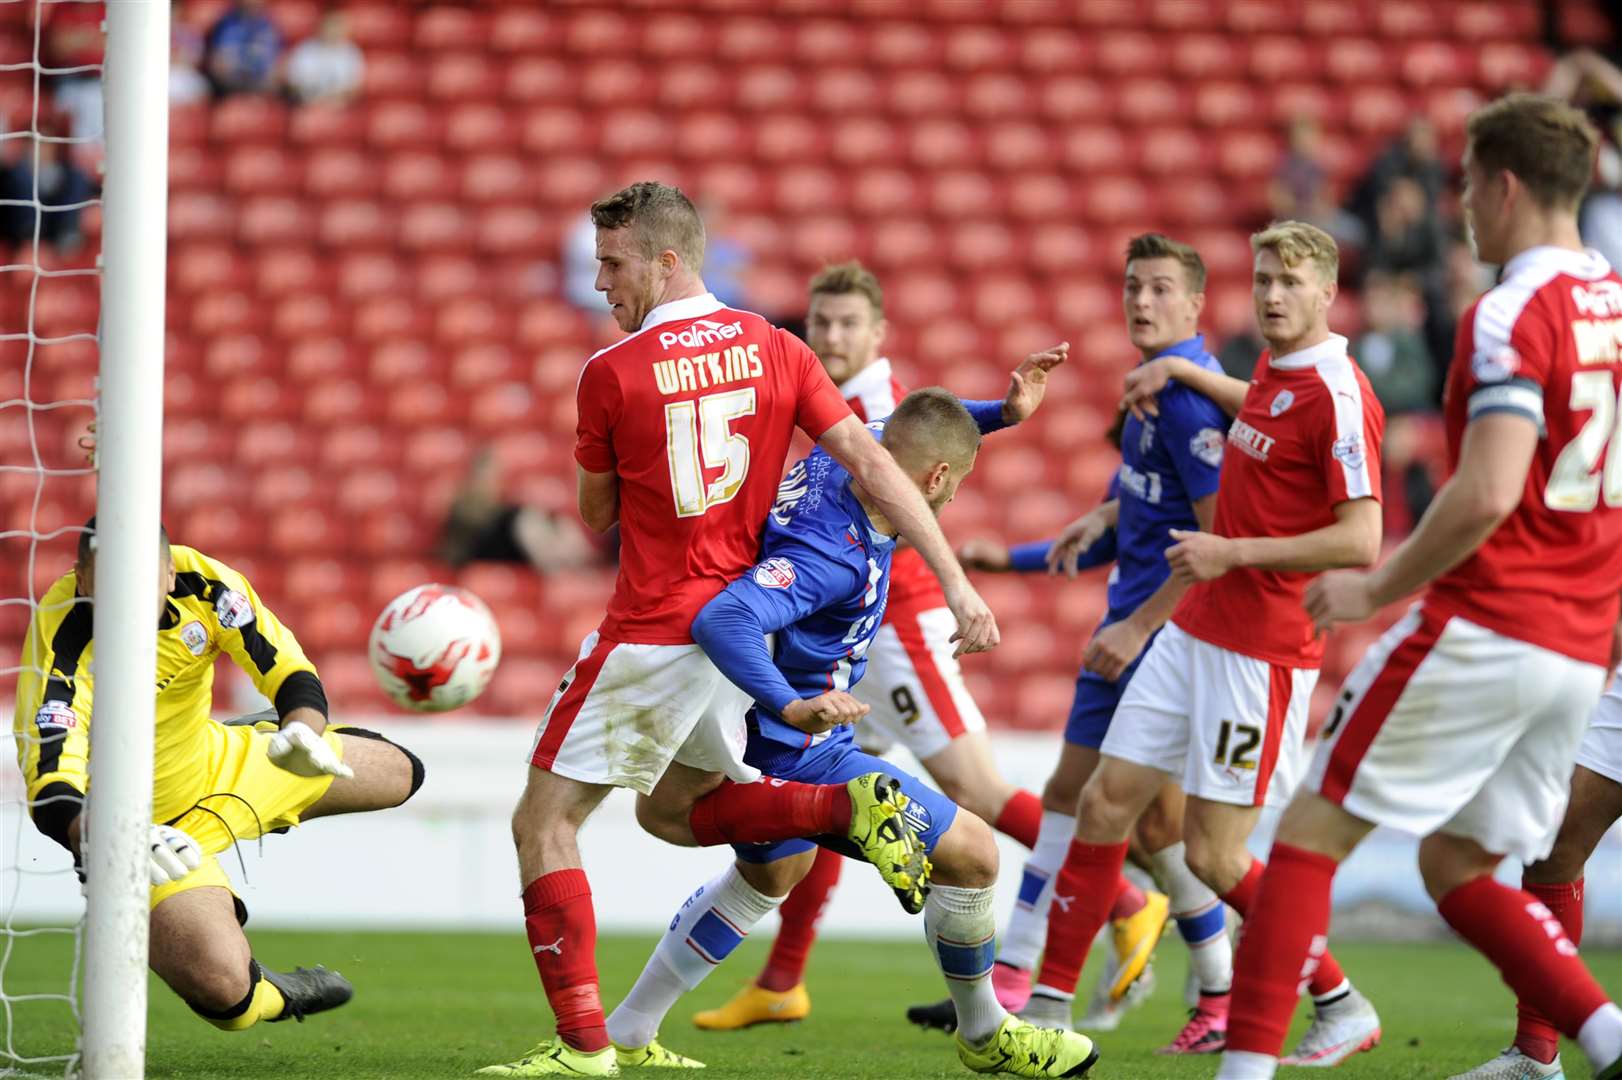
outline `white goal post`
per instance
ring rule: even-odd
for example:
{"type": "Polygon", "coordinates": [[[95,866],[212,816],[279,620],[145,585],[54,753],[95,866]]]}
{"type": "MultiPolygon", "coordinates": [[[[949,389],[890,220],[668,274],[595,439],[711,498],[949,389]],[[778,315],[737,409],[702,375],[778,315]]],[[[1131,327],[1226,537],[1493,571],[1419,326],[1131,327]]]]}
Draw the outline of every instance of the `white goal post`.
{"type": "Polygon", "coordinates": [[[96,601],[94,606],[95,710],[91,733],[91,790],[86,809],[88,905],[85,944],[83,1074],[90,1080],[136,1077],[144,1074],[148,940],[148,834],[151,818],[156,623],[153,604],[159,545],[164,348],[170,5],[164,0],[116,0],[108,4],[104,93],[106,154],[101,325],[96,601]]]}

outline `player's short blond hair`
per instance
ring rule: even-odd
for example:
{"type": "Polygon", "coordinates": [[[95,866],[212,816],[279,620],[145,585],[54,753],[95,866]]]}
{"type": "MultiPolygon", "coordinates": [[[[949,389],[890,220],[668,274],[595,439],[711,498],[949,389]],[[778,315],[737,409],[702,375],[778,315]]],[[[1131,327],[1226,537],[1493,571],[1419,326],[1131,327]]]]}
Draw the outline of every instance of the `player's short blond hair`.
{"type": "Polygon", "coordinates": [[[966,468],[972,463],[980,445],[981,434],[977,423],[958,397],[948,390],[937,386],[914,390],[905,396],[887,421],[883,437],[884,444],[904,467],[921,467],[945,460],[953,469],[966,468]]]}
{"type": "Polygon", "coordinates": [[[666,250],[674,251],[693,273],[702,271],[706,244],[706,235],[702,220],[691,200],[679,188],[654,181],[641,181],[591,204],[590,219],[598,229],[611,230],[630,227],[643,258],[654,260],[666,250]]]}
{"type": "Polygon", "coordinates": [[[1317,268],[1324,283],[1334,283],[1338,280],[1339,261],[1336,241],[1326,232],[1308,223],[1297,221],[1274,222],[1265,229],[1252,235],[1250,241],[1253,252],[1257,254],[1265,250],[1272,250],[1287,267],[1294,268],[1305,262],[1310,262],[1317,268]]]}
{"type": "Polygon", "coordinates": [[[1470,158],[1486,176],[1505,170],[1515,174],[1540,206],[1553,209],[1572,209],[1580,202],[1590,184],[1600,136],[1585,113],[1551,96],[1514,92],[1473,112],[1466,123],[1470,158]]]}
{"type": "Polygon", "coordinates": [[[1126,251],[1127,265],[1136,260],[1170,258],[1180,263],[1190,293],[1204,293],[1208,272],[1196,248],[1158,233],[1148,233],[1133,237],[1128,243],[1126,251]]]}
{"type": "Polygon", "coordinates": [[[857,259],[826,266],[811,278],[808,291],[810,296],[860,294],[868,300],[876,318],[883,318],[884,312],[883,291],[876,276],[857,259]]]}

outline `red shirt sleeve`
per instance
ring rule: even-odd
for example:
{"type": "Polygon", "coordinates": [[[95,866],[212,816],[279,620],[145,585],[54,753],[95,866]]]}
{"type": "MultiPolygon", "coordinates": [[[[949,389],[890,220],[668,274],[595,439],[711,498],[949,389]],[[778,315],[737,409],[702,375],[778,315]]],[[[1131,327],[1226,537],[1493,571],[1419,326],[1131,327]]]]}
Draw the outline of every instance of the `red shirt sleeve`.
{"type": "Polygon", "coordinates": [[[590,472],[605,473],[614,471],[617,460],[612,441],[613,428],[620,415],[623,398],[611,365],[601,361],[589,361],[583,370],[577,386],[577,437],[575,457],[580,466],[590,472]]]}
{"type": "Polygon", "coordinates": [[[1383,408],[1365,379],[1356,378],[1332,387],[1329,396],[1331,413],[1318,428],[1323,434],[1320,447],[1330,505],[1361,498],[1382,499],[1381,452],[1384,424],[1383,408]]]}
{"type": "Polygon", "coordinates": [[[814,440],[818,440],[835,424],[847,416],[853,415],[851,406],[843,397],[814,354],[804,343],[785,331],[778,329],[773,332],[786,360],[784,367],[796,381],[796,425],[814,440]]]}

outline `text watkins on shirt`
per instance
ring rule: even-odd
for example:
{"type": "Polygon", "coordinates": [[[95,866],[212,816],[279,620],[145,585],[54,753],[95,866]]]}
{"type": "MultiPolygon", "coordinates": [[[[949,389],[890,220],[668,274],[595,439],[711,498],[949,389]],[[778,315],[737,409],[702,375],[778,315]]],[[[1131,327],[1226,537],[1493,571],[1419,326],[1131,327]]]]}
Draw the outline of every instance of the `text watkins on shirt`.
{"type": "Polygon", "coordinates": [[[719,351],[657,361],[652,365],[659,393],[666,395],[705,389],[760,378],[763,370],[759,355],[759,343],[729,346],[719,351]]]}

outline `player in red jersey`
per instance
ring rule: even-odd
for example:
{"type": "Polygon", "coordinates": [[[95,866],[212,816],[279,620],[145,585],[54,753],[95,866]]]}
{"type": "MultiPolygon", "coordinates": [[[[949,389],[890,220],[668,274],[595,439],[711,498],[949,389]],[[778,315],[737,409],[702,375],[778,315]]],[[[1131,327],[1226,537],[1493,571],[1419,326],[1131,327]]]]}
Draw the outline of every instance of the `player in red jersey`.
{"type": "MultiPolygon", "coordinates": [[[[1028,847],[1034,846],[1042,815],[1041,799],[1005,780],[992,759],[983,716],[967,688],[950,642],[954,624],[939,583],[916,551],[904,548],[895,554],[884,622],[867,653],[867,675],[852,693],[872,710],[857,723],[856,740],[863,751],[881,755],[898,743],[914,754],[948,798],[1028,847]]],[[[870,422],[890,415],[906,393],[879,350],[886,330],[881,285],[870,271],[855,261],[824,268],[809,283],[808,342],[858,418],[870,422]]],[[[699,1028],[729,1030],[760,1023],[800,1021],[811,1012],[802,978],[821,913],[839,880],[843,857],[820,848],[812,868],[781,905],[782,924],[761,974],[721,1007],[694,1015],[699,1028]]],[[[1066,345],[1050,351],[1064,355],[1066,345]]]]}
{"type": "MultiPolygon", "coordinates": [[[[1310,225],[1287,221],[1253,236],[1255,305],[1260,331],[1269,344],[1227,437],[1212,533],[1171,531],[1178,543],[1166,553],[1175,578],[1192,586],[1150,648],[1116,709],[1095,768],[1082,790],[1075,834],[1054,891],[1074,898],[1067,912],[1050,913],[1046,952],[1024,1016],[1046,1027],[1069,1019],[1070,1003],[1088,948],[1108,916],[1133,825],[1171,775],[1187,793],[1184,835],[1186,865],[1241,916],[1249,909],[1261,868],[1245,845],[1271,787],[1287,792],[1292,786],[1323,645],[1300,603],[1311,573],[1329,568],[1368,565],[1377,557],[1381,536],[1379,453],[1384,413],[1341,336],[1330,333],[1326,315],[1336,293],[1338,254],[1331,237],[1310,225]]],[[[1346,1021],[1373,1035],[1379,1022],[1365,1000],[1331,967],[1317,987],[1320,1010],[1313,1039],[1346,1021]]],[[[1204,991],[1192,1019],[1165,1052],[1196,1053],[1221,1049],[1229,994],[1204,991]]]]}
{"type": "Polygon", "coordinates": [[[1598,253],[1583,250],[1575,213],[1592,171],[1597,135],[1582,114],[1549,98],[1516,93],[1478,110],[1468,121],[1463,201],[1480,259],[1503,267],[1502,280],[1463,315],[1447,385],[1445,415],[1451,475],[1410,537],[1378,570],[1325,575],[1308,590],[1307,607],[1319,628],[1367,619],[1376,609],[1429,585],[1424,597],[1364,657],[1344,685],[1303,788],[1284,816],[1236,961],[1235,1001],[1220,1078],[1269,1079],[1304,975],[1311,973],[1329,927],[1331,880],[1338,865],[1377,823],[1421,835],[1419,868],[1444,920],[1492,961],[1521,999],[1582,1045],[1602,1078],[1622,1077],[1622,1014],[1590,976],[1562,922],[1538,893],[1500,885],[1492,875],[1506,853],[1532,863],[1551,852],[1584,725],[1602,691],[1622,585],[1622,456],[1614,445],[1622,358],[1622,282],[1598,253]]]}
{"type": "MultiPolygon", "coordinates": [[[[527,784],[513,816],[528,934],[537,967],[558,1022],[558,1035],[514,1062],[486,1069],[493,1076],[614,1075],[619,1067],[606,1033],[594,959],[595,923],[576,840],[578,828],[614,786],[630,787],[647,796],[675,761],[715,786],[723,772],[741,782],[760,778],[742,762],[747,695],[730,684],[692,641],[688,628],[700,608],[752,565],[796,425],[851,472],[941,576],[957,621],[958,649],[971,652],[996,644],[996,622],[961,570],[919,490],[851,412],[808,348],[755,314],[725,308],[702,285],[704,226],[688,198],[673,187],[644,181],[593,204],[600,288],[627,337],[588,360],[577,387],[579,508],[586,524],[600,531],[620,522],[621,572],[603,624],[586,641],[547,709],[532,746],[527,784]]],[[[879,829],[900,808],[879,790],[845,796],[839,787],[747,783],[726,786],[709,799],[710,824],[746,821],[755,840],[879,829]]],[[[814,699],[788,720],[818,731],[839,720],[814,699]]]]}

